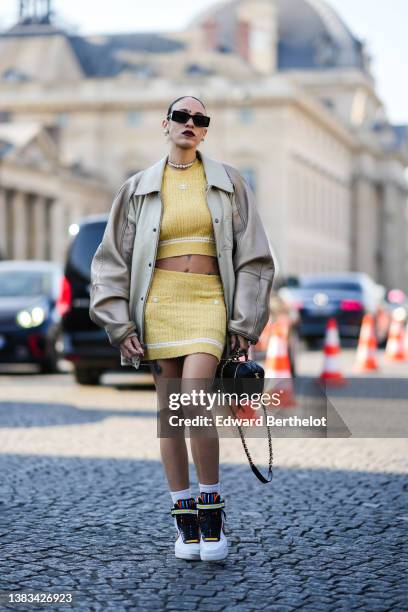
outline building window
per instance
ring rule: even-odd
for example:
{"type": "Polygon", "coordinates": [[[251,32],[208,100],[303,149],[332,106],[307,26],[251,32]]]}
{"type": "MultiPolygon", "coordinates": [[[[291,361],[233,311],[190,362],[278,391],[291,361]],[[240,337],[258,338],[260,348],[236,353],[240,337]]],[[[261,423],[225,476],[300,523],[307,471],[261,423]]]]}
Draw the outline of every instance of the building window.
{"type": "Polygon", "coordinates": [[[332,111],[335,110],[335,105],[333,100],[329,98],[321,98],[320,100],[325,107],[332,111]]]}
{"type": "Polygon", "coordinates": [[[127,124],[132,127],[136,127],[140,125],[142,120],[142,115],[140,112],[136,111],[132,111],[127,114],[127,124]]]}
{"type": "Polygon", "coordinates": [[[57,125],[62,128],[66,127],[67,126],[69,117],[67,113],[59,113],[56,118],[57,125]]]}
{"type": "Polygon", "coordinates": [[[185,74],[195,76],[193,75],[204,76],[209,76],[214,74],[214,71],[206,67],[199,64],[193,63],[187,66],[184,70],[185,74]]]}
{"type": "Polygon", "coordinates": [[[253,168],[252,168],[247,167],[241,170],[242,175],[251,188],[255,195],[256,191],[256,174],[253,168]]]}
{"type": "Polygon", "coordinates": [[[1,76],[2,79],[6,81],[15,82],[20,82],[29,80],[29,79],[28,75],[17,69],[12,67],[5,70],[1,76]]]}
{"type": "Polygon", "coordinates": [[[254,112],[252,108],[246,107],[244,107],[239,109],[238,113],[238,117],[240,122],[245,124],[249,124],[253,122],[254,118],[254,112]]]}

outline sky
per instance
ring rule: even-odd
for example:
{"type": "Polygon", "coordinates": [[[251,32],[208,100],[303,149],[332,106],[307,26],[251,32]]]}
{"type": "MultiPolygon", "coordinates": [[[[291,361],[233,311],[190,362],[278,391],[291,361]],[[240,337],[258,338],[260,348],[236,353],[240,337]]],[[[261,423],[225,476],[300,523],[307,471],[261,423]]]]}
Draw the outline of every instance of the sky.
{"type": "MultiPolygon", "coordinates": [[[[372,71],[375,77],[380,98],[386,105],[388,116],[393,123],[408,123],[408,87],[405,81],[408,58],[408,38],[407,34],[408,12],[408,0],[326,0],[338,13],[356,36],[366,42],[368,50],[372,58],[372,71]]],[[[54,0],[55,10],[59,17],[70,29],[82,34],[140,31],[156,31],[161,32],[178,30],[186,26],[191,19],[202,10],[212,5],[217,4],[218,0],[194,0],[188,3],[184,0],[155,0],[145,3],[140,0],[118,0],[112,1],[89,0],[54,0]]],[[[0,30],[9,27],[15,21],[17,0],[0,0],[0,30]]]]}

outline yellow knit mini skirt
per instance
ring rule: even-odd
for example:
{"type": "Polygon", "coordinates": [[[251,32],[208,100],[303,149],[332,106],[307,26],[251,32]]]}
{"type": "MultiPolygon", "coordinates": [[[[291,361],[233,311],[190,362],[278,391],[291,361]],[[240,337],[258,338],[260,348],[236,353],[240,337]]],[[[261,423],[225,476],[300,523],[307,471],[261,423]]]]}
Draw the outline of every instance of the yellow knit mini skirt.
{"type": "Polygon", "coordinates": [[[200,352],[210,353],[220,359],[225,346],[227,329],[226,310],[222,282],[220,276],[169,270],[155,268],[151,286],[145,306],[144,337],[145,348],[144,360],[151,360],[175,357],[200,352]]]}

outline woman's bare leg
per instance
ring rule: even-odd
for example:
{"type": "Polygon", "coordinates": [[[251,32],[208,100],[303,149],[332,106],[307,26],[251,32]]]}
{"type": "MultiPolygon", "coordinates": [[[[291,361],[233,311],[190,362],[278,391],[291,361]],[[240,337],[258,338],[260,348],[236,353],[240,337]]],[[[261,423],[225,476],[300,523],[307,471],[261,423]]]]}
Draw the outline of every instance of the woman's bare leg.
{"type": "MultiPolygon", "coordinates": [[[[191,450],[199,481],[202,484],[214,484],[219,482],[219,442],[218,433],[215,425],[213,426],[204,426],[201,428],[190,427],[190,440],[191,450]]],[[[182,374],[181,389],[181,393],[190,393],[195,388],[198,392],[201,388],[206,392],[211,392],[211,386],[218,363],[217,357],[207,353],[196,353],[185,356],[184,361],[182,374]]],[[[200,414],[212,417],[213,413],[204,407],[194,410],[194,414],[200,414]]]]}
{"type": "MultiPolygon", "coordinates": [[[[184,433],[184,428],[178,428],[173,437],[160,437],[160,447],[161,457],[167,479],[169,485],[170,491],[178,491],[187,489],[189,485],[188,453],[184,433]]],[[[170,415],[168,396],[168,387],[165,379],[181,379],[183,367],[183,358],[169,358],[156,360],[151,362],[150,367],[154,380],[156,388],[160,413],[160,417],[165,423],[170,415]]]]}

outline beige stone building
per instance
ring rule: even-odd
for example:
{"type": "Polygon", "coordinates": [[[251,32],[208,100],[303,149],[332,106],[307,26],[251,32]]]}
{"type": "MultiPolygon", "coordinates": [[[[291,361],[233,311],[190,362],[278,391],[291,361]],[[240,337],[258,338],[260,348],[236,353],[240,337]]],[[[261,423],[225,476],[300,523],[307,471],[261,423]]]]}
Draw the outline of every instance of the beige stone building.
{"type": "MultiPolygon", "coordinates": [[[[202,151],[239,167],[256,192],[258,205],[275,249],[280,271],[285,274],[320,271],[363,270],[388,287],[398,286],[408,290],[407,189],[405,170],[408,163],[407,129],[403,126],[392,126],[387,119],[386,109],[377,95],[364,47],[323,0],[233,0],[219,3],[196,18],[185,31],[163,35],[142,33],[80,37],[60,30],[47,2],[21,2],[18,23],[0,36],[0,117],[5,125],[34,123],[49,131],[59,129],[59,162],[66,167],[78,167],[100,178],[101,192],[106,184],[111,196],[126,177],[156,160],[168,151],[160,125],[170,101],[185,93],[205,98],[212,123],[202,151]]],[[[96,213],[103,198],[87,200],[96,213]]],[[[77,214],[72,206],[70,220],[77,214]]]]}
{"type": "Polygon", "coordinates": [[[66,251],[70,238],[68,228],[82,218],[96,211],[103,212],[109,204],[109,192],[95,178],[81,174],[80,169],[67,167],[61,164],[57,144],[51,134],[40,124],[21,122],[0,122],[0,259],[43,259],[64,262],[66,251]]]}

